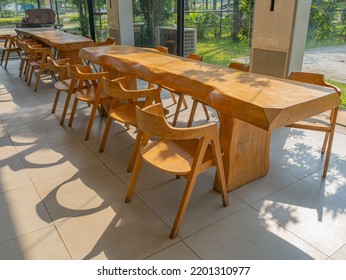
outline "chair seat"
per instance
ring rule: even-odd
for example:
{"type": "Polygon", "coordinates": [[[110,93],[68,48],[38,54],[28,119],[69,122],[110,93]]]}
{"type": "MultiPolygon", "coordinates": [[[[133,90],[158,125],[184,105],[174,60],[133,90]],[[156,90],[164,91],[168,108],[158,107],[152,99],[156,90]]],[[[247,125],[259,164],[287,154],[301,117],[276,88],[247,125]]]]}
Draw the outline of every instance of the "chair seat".
{"type": "MultiPolygon", "coordinates": [[[[154,141],[149,142],[146,146],[140,148],[140,152],[144,160],[148,163],[166,172],[179,175],[185,175],[189,173],[191,169],[196,153],[199,141],[199,139],[191,139],[187,140],[163,140],[158,142],[154,141]]],[[[210,145],[208,145],[207,151],[206,151],[200,171],[202,172],[207,169],[214,164],[214,159],[212,149],[210,145]]]]}
{"type": "Polygon", "coordinates": [[[329,131],[331,126],[330,121],[330,111],[328,111],[321,114],[299,121],[296,122],[287,126],[287,127],[296,128],[302,128],[310,130],[319,131],[329,131]]]}
{"type": "MultiPolygon", "coordinates": [[[[96,96],[96,89],[93,87],[89,88],[88,88],[80,90],[75,92],[75,97],[82,101],[88,102],[92,102],[95,100],[96,96]]],[[[100,97],[100,101],[101,100],[111,99],[111,97],[104,94],[104,92],[102,92],[100,97]]]]}
{"type": "Polygon", "coordinates": [[[5,51],[20,51],[20,48],[18,47],[9,48],[7,47],[0,47],[0,50],[5,51]]]}
{"type": "Polygon", "coordinates": [[[54,84],[54,86],[57,90],[64,91],[68,91],[71,83],[71,79],[66,79],[68,80],[58,81],[54,84]]]}
{"type": "Polygon", "coordinates": [[[110,110],[109,114],[111,118],[123,123],[126,123],[131,125],[136,126],[136,106],[143,108],[145,105],[145,101],[137,101],[139,102],[135,102],[126,104],[110,109],[110,110]]]}

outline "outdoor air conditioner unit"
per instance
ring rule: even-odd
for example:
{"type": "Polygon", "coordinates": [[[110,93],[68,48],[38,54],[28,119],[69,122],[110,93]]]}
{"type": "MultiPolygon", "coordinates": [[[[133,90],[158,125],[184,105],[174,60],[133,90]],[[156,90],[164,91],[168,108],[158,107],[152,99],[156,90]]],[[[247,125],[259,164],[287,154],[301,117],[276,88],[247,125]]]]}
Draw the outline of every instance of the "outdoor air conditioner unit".
{"type": "MultiPolygon", "coordinates": [[[[160,26],[155,28],[155,37],[156,45],[166,46],[171,54],[176,54],[177,46],[177,28],[172,26],[160,26]]],[[[184,28],[184,57],[186,57],[190,54],[196,53],[197,35],[197,28],[184,28]]]]}

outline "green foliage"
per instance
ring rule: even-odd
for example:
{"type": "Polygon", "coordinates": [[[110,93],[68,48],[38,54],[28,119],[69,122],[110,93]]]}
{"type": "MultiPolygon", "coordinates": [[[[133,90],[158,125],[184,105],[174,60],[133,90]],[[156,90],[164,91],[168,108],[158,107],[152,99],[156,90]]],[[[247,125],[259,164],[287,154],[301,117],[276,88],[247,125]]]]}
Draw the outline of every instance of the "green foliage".
{"type": "Polygon", "coordinates": [[[0,11],[0,17],[3,18],[10,18],[15,16],[15,11],[9,10],[4,10],[0,11]]]}
{"type": "Polygon", "coordinates": [[[242,44],[250,45],[252,36],[252,22],[253,14],[254,0],[241,0],[239,10],[241,14],[242,12],[242,23],[238,32],[237,37],[242,44]]]}
{"type": "Polygon", "coordinates": [[[165,24],[172,14],[172,0],[133,0],[133,7],[134,17],[139,17],[143,18],[144,25],[142,31],[143,31],[142,38],[142,44],[146,46],[154,46],[154,39],[155,27],[165,24]]]}
{"type": "Polygon", "coordinates": [[[341,97],[342,103],[339,108],[341,110],[346,111],[346,84],[340,83],[332,80],[328,80],[326,81],[340,88],[341,92],[341,97]]]}
{"type": "Polygon", "coordinates": [[[197,53],[203,56],[203,61],[217,65],[228,66],[231,60],[238,58],[248,57],[250,53],[250,48],[246,46],[240,42],[234,42],[228,38],[219,39],[211,38],[209,39],[199,40],[197,46],[197,53]]]}
{"type": "Polygon", "coordinates": [[[80,20],[80,16],[78,15],[74,15],[70,17],[69,20],[71,22],[78,22],[80,20]]]}
{"type": "Polygon", "coordinates": [[[22,17],[14,17],[10,18],[0,18],[0,26],[12,26],[16,24],[16,23],[21,21],[22,17]]]}
{"type": "Polygon", "coordinates": [[[320,1],[314,0],[311,7],[308,35],[309,39],[314,38],[318,40],[322,40],[330,38],[333,34],[335,27],[334,20],[335,22],[335,13],[332,11],[337,7],[335,3],[327,0],[320,1]]]}

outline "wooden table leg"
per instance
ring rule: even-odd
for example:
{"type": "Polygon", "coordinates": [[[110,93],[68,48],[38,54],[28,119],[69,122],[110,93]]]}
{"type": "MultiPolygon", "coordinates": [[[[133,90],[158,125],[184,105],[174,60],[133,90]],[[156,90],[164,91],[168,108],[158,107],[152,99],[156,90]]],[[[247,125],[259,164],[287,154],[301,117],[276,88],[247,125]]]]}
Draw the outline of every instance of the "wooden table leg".
{"type": "Polygon", "coordinates": [[[71,60],[70,64],[74,65],[77,64],[83,64],[83,60],[79,57],[79,49],[75,49],[77,50],[68,50],[70,51],[64,50],[58,50],[60,60],[61,59],[68,58],[72,59],[71,60]]]}
{"type": "MultiPolygon", "coordinates": [[[[259,128],[247,123],[234,118],[226,114],[219,114],[220,124],[220,140],[221,148],[224,154],[223,158],[227,187],[227,191],[230,191],[266,175],[269,171],[270,157],[270,140],[271,132],[259,128]]],[[[215,187],[218,191],[218,184],[215,180],[215,187]]]]}

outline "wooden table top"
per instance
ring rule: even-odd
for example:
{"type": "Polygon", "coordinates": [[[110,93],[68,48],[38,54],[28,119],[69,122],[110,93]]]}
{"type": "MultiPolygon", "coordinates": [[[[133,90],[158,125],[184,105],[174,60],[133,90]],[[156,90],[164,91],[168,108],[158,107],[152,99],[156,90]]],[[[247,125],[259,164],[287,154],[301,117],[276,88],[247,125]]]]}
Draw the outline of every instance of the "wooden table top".
{"type": "Polygon", "coordinates": [[[141,79],[172,88],[179,92],[185,93],[207,104],[222,113],[226,113],[236,118],[266,130],[270,130],[281,127],[336,107],[342,102],[334,89],[282,79],[251,73],[243,72],[227,68],[172,55],[160,53],[153,49],[139,48],[121,45],[113,45],[99,47],[84,48],[80,50],[80,57],[130,75],[134,75],[141,79]]]}
{"type": "Polygon", "coordinates": [[[79,49],[83,47],[92,46],[93,44],[93,40],[82,36],[64,32],[58,29],[44,28],[18,28],[14,30],[20,35],[29,36],[38,40],[56,49],[61,50],[72,50],[79,49]]]}

